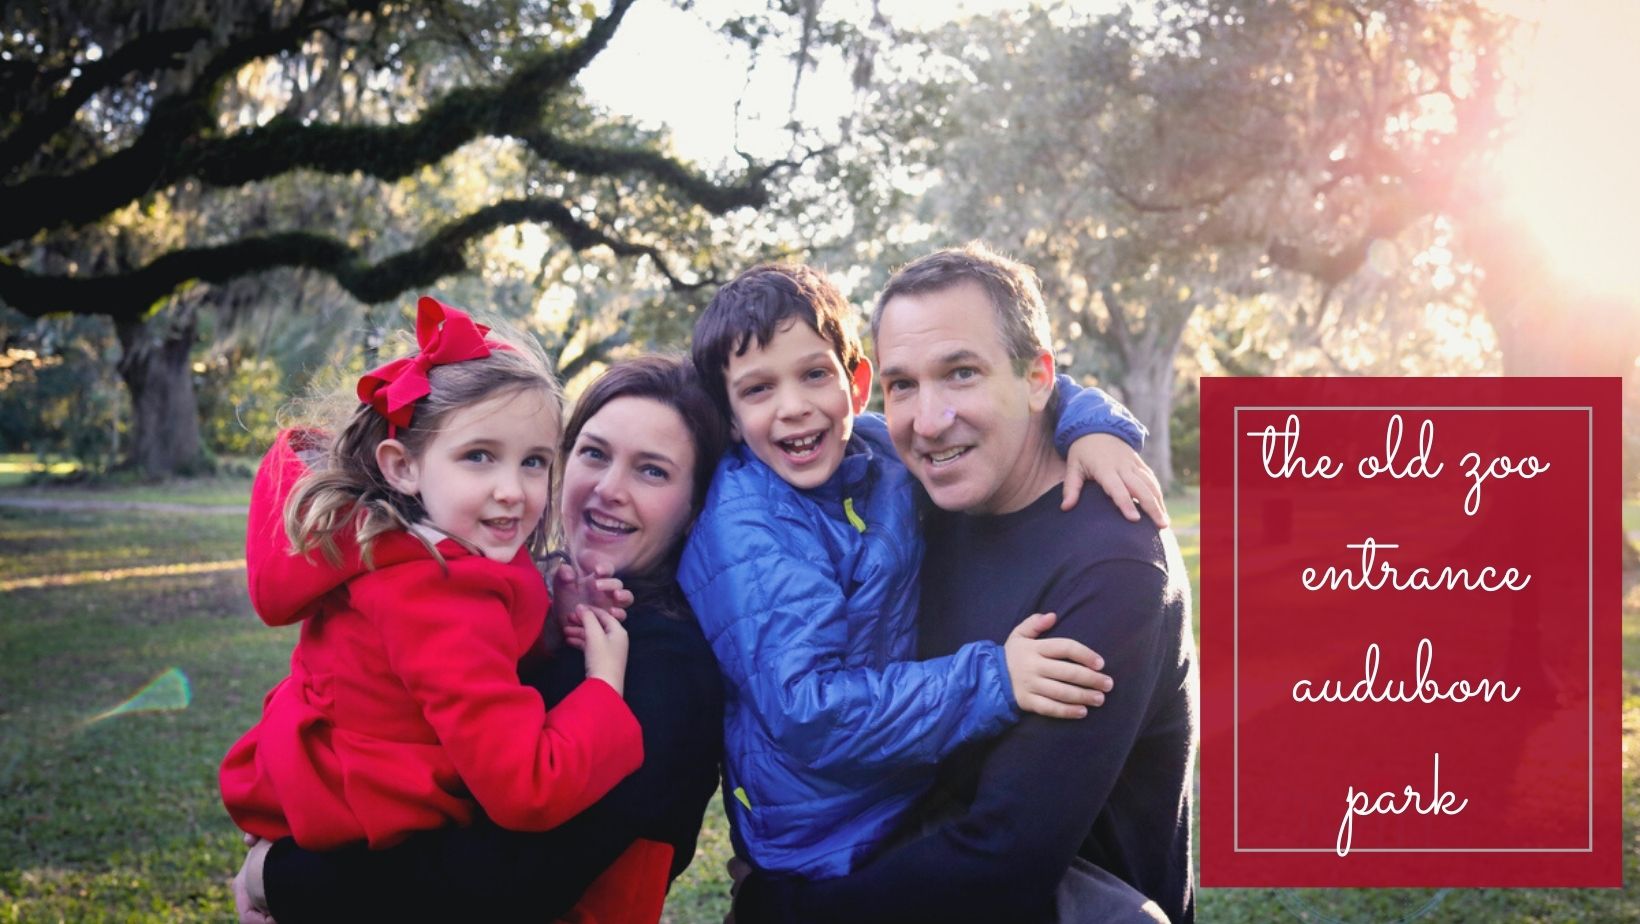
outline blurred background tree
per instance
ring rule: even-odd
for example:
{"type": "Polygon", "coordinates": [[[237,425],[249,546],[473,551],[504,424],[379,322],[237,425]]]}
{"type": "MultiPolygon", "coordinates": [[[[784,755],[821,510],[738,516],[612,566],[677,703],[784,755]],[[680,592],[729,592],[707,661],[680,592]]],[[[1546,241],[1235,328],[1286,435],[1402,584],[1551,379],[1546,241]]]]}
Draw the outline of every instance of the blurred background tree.
{"type": "Polygon", "coordinates": [[[785,257],[823,264],[862,306],[898,264],[932,248],[978,237],[1034,265],[1042,276],[1062,365],[1127,400],[1153,433],[1146,453],[1162,476],[1195,480],[1195,382],[1201,374],[1606,374],[1630,377],[1640,348],[1640,289],[1623,269],[1640,242],[1624,209],[1640,188],[1614,159],[1633,146],[1601,134],[1622,123],[1622,39],[1590,51],[1600,35],[1636,29],[1640,14],[1591,0],[1564,5],[1525,0],[1306,0],[1302,2],[988,3],[982,15],[874,0],[717,0],[475,3],[250,0],[152,5],[114,1],[7,9],[0,25],[0,290],[11,390],[102,382],[76,424],[98,439],[48,438],[42,402],[6,398],[5,444],[129,456],[151,472],[191,463],[190,408],[198,406],[206,451],[239,454],[265,443],[281,400],[323,373],[341,381],[373,360],[418,287],[510,319],[540,335],[573,385],[616,351],[682,345],[714,282],[759,259],[785,257]],[[736,113],[695,167],[676,150],[708,120],[692,80],[718,58],[745,64],[711,92],[736,113]],[[586,77],[614,36],[648,35],[624,76],[623,115],[611,113],[586,77]],[[1540,122],[1546,101],[1587,100],[1595,126],[1540,122]],[[1542,65],[1575,60],[1582,84],[1554,87],[1542,65]],[[132,401],[105,393],[113,359],[132,401]],[[1556,23],[1578,25],[1575,42],[1555,38],[1556,23]]]}
{"type": "MultiPolygon", "coordinates": [[[[120,344],[118,370],[129,396],[127,451],[133,463],[151,476],[199,467],[202,461],[196,384],[237,381],[252,329],[268,335],[270,322],[252,316],[347,299],[374,306],[451,277],[507,276],[511,284],[446,286],[440,294],[526,320],[534,314],[552,251],[597,251],[629,263],[636,306],[711,284],[720,277],[717,243],[705,217],[761,205],[773,166],[750,164],[731,174],[702,174],[669,154],[663,139],[588,106],[573,79],[606,47],[633,0],[616,0],[601,17],[590,3],[531,0],[478,4],[341,0],[148,3],[111,2],[8,5],[0,21],[0,147],[0,301],[28,318],[60,314],[107,317],[120,344]],[[213,331],[205,360],[194,358],[201,332],[213,331]]],[[[594,358],[619,340],[606,336],[581,342],[581,355],[594,358]]],[[[391,318],[365,316],[367,351],[391,318]]],[[[299,364],[316,369],[330,360],[309,350],[299,364]]],[[[279,342],[296,351],[312,336],[293,335],[279,342]]],[[[26,335],[8,324],[8,341],[26,335]]]]}

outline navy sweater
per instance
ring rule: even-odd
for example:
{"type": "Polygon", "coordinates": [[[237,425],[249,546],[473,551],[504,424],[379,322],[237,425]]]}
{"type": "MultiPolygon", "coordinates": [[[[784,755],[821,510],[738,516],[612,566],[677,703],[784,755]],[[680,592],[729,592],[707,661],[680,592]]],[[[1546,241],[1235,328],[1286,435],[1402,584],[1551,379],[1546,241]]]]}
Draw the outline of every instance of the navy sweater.
{"type": "Polygon", "coordinates": [[[1075,637],[1103,655],[1116,685],[1105,704],[1075,722],[1030,716],[997,738],[967,746],[941,765],[939,784],[923,805],[923,818],[944,818],[898,840],[849,877],[818,881],[754,874],[742,892],[738,921],[977,922],[1045,920],[1051,913],[1054,887],[1076,855],[1118,876],[1155,901],[1174,923],[1193,921],[1194,905],[1190,862],[1191,782],[1197,723],[1188,580],[1171,534],[1159,534],[1149,522],[1129,523],[1095,491],[1070,512],[1060,512],[1057,486],[1022,511],[990,518],[930,511],[919,627],[921,657],[940,657],[975,639],[1002,641],[1018,622],[1033,612],[1056,612],[1060,620],[1051,634],[1075,637]]]}

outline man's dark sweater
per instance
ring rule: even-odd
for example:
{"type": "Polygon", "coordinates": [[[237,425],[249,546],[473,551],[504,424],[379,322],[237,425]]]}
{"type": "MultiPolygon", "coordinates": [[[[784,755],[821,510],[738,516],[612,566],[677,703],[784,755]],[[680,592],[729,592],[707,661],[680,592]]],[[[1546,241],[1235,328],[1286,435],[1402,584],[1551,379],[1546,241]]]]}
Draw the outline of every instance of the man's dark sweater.
{"type": "Polygon", "coordinates": [[[1038,921],[1052,914],[1054,887],[1077,855],[1108,871],[1156,902],[1174,923],[1192,921],[1194,908],[1190,862],[1191,780],[1197,720],[1188,580],[1174,541],[1147,523],[1129,523],[1100,496],[1085,497],[1073,512],[1060,512],[1057,486],[1022,511],[990,518],[933,511],[924,526],[929,548],[923,571],[920,655],[937,658],[976,638],[1001,642],[1025,616],[1039,611],[1059,614],[1052,635],[1076,638],[1104,656],[1115,686],[1104,705],[1080,720],[1053,720],[1030,715],[1000,737],[971,745],[945,761],[924,817],[944,818],[917,836],[898,842],[848,877],[814,882],[754,877],[749,917],[831,922],[1038,921]]]}

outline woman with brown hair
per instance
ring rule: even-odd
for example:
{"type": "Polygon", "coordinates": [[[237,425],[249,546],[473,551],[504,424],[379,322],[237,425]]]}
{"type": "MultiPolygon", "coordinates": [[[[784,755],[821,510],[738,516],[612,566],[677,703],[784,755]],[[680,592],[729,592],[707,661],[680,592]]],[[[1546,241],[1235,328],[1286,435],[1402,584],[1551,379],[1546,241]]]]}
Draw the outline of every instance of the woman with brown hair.
{"type": "MultiPolygon", "coordinates": [[[[728,438],[724,424],[686,359],[647,355],[615,364],[586,389],[564,428],[559,518],[564,554],[582,578],[555,588],[555,596],[573,598],[579,589],[595,592],[596,575],[614,575],[632,595],[624,624],[631,641],[624,696],[643,729],[644,765],[594,805],[561,827],[545,832],[511,832],[482,817],[470,827],[425,831],[388,850],[305,851],[287,837],[248,861],[242,878],[260,883],[266,909],[282,924],[327,920],[452,918],[657,922],[667,887],[692,859],[706,804],[717,784],[721,739],[722,691],[716,662],[674,580],[678,554],[728,438]]],[[[520,675],[551,706],[586,676],[579,650],[562,646],[553,656],[521,664],[520,675]]],[[[252,564],[252,589],[282,570],[326,568],[325,564],[287,559],[252,564]]],[[[325,593],[350,577],[345,566],[336,571],[325,593]]],[[[266,920],[260,909],[241,909],[241,920],[266,920]]],[[[572,617],[555,631],[579,632],[572,617]]]]}

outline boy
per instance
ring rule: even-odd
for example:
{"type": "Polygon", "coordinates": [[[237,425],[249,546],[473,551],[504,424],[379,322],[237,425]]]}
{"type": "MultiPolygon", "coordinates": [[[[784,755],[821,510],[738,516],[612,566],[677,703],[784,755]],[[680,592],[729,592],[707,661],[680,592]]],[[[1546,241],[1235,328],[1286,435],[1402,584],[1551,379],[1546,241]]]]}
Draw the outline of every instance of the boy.
{"type": "MultiPolygon", "coordinates": [[[[978,641],[941,660],[913,662],[921,553],[915,483],[895,453],[881,418],[860,414],[869,393],[871,373],[842,296],[821,273],[805,266],[765,265],[747,271],[719,290],[695,327],[691,352],[697,370],[731,422],[736,443],[722,460],[679,567],[678,578],[717,656],[726,681],[726,803],[738,851],[763,869],[821,878],[843,875],[890,833],[932,779],[931,767],[958,745],[1000,732],[1024,710],[1071,719],[1100,704],[1111,684],[1096,653],[1070,640],[1036,638],[1053,624],[1053,614],[1030,616],[1001,645],[978,641]]],[[[1086,390],[1069,403],[1057,437],[1113,432],[1136,447],[1144,429],[1096,390],[1086,390]]],[[[961,447],[933,464],[960,464],[961,447]]]]}

